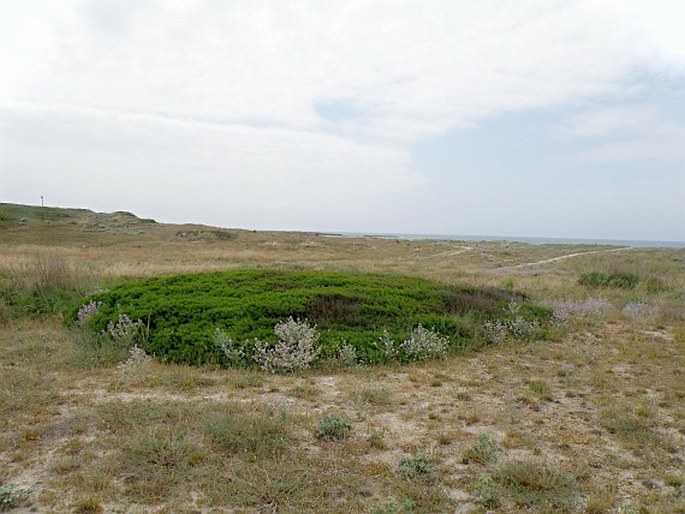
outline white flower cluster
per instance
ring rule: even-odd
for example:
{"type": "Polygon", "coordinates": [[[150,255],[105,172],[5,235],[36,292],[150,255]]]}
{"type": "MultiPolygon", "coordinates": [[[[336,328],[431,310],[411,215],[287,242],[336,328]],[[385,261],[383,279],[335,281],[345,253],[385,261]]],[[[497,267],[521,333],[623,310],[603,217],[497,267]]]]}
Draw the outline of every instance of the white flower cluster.
{"type": "Polygon", "coordinates": [[[134,322],[127,314],[120,314],[116,323],[110,321],[107,326],[107,329],[103,331],[103,335],[109,335],[113,340],[120,341],[126,340],[131,341],[140,333],[144,326],[143,322],[139,319],[134,322]]]}
{"type": "Polygon", "coordinates": [[[419,324],[416,328],[411,331],[409,338],[401,342],[395,341],[385,332],[381,338],[380,343],[388,359],[396,359],[408,361],[422,361],[431,358],[438,358],[442,357],[446,354],[448,347],[448,340],[439,334],[419,324]]]}
{"type": "Polygon", "coordinates": [[[129,350],[129,356],[127,360],[117,366],[119,370],[124,372],[135,369],[139,369],[144,367],[151,362],[152,358],[141,348],[137,345],[133,345],[129,350]]]}
{"type": "Polygon", "coordinates": [[[622,310],[623,314],[631,320],[645,322],[655,322],[658,318],[660,314],[660,310],[657,306],[649,304],[645,302],[632,302],[625,305],[622,310]]]}
{"type": "Polygon", "coordinates": [[[520,305],[512,301],[507,305],[507,311],[511,318],[485,322],[482,327],[484,338],[491,343],[499,343],[509,339],[520,340],[527,340],[532,338],[539,331],[541,324],[536,320],[528,320],[520,315],[520,305]]]}
{"type": "Polygon", "coordinates": [[[92,300],[80,308],[77,314],[77,322],[79,326],[84,327],[88,319],[98,314],[99,312],[99,307],[103,304],[94,300],[92,300]]]}
{"type": "Polygon", "coordinates": [[[291,317],[289,319],[276,325],[274,331],[280,340],[275,344],[270,344],[259,341],[255,342],[255,352],[252,358],[260,365],[261,369],[271,371],[293,371],[308,368],[320,355],[319,336],[316,326],[311,326],[307,321],[295,320],[291,317]]]}
{"type": "Polygon", "coordinates": [[[605,299],[599,298],[588,298],[583,300],[561,300],[551,303],[554,310],[554,318],[558,321],[564,322],[573,317],[584,316],[602,316],[607,314],[615,308],[612,303],[605,299]]]}
{"type": "Polygon", "coordinates": [[[532,338],[540,328],[540,323],[536,320],[527,320],[519,315],[517,318],[506,320],[498,320],[484,323],[483,328],[483,333],[486,340],[492,343],[497,343],[502,342],[508,339],[525,340],[532,338]]]}

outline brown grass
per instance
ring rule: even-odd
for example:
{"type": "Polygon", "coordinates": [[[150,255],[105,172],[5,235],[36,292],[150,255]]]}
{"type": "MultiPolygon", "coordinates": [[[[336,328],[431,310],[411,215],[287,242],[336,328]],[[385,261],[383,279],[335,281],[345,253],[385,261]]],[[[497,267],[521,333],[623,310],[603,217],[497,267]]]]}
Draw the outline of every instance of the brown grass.
{"type": "Polygon", "coordinates": [[[684,250],[631,250],[574,257],[544,264],[535,262],[597,248],[473,242],[423,242],[332,238],[311,234],[235,231],[232,239],[215,238],[207,227],[131,224],[124,218],[60,219],[0,226],[0,285],[10,287],[18,269],[26,287],[44,273],[36,256],[57,256],[64,270],[84,270],[90,282],[104,285],[122,278],[246,266],[395,272],[460,283],[512,287],[540,301],[604,296],[618,309],[601,318],[575,319],[556,340],[505,344],[460,357],[417,365],[314,369],[295,375],[275,375],[249,370],[210,370],[152,363],[140,369],[118,370],[114,354],[96,354],[88,339],[64,327],[58,315],[41,320],[6,314],[0,332],[0,484],[31,488],[27,502],[42,512],[412,512],[497,511],[684,512],[682,468],[685,454],[685,381],[684,250]],[[670,289],[644,298],[632,291],[587,289],[574,282],[587,269],[628,271],[661,279],[670,289]],[[349,438],[332,441],[315,438],[316,426],[330,413],[339,413],[353,422],[349,438]],[[664,315],[650,323],[636,323],[618,312],[623,303],[642,299],[664,307],[664,315]],[[400,463],[417,454],[426,456],[434,470],[410,477],[400,471],[400,463]],[[501,449],[496,458],[463,458],[477,447],[481,433],[501,449]],[[197,231],[199,236],[179,237],[179,231],[197,231]]]}

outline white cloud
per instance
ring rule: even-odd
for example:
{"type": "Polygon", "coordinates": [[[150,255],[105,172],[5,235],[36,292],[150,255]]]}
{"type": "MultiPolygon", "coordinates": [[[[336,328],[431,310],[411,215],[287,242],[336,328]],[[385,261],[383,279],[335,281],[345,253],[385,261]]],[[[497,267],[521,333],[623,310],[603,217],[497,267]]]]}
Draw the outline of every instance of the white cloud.
{"type": "Polygon", "coordinates": [[[685,123],[672,117],[663,107],[653,104],[628,104],[582,110],[568,118],[559,129],[559,137],[563,139],[580,140],[585,144],[584,148],[577,153],[576,157],[585,160],[601,162],[619,162],[647,160],[662,161],[685,161],[685,123]]]}
{"type": "Polygon", "coordinates": [[[289,222],[300,228],[332,227],[330,219],[337,219],[336,229],[346,228],[345,223],[358,223],[379,209],[387,211],[385,217],[393,216],[392,195],[420,184],[421,177],[410,171],[408,153],[400,149],[352,142],[336,136],[286,130],[179,121],[147,115],[120,115],[94,110],[16,108],[1,110],[0,139],[13,150],[0,155],[0,167],[7,173],[3,178],[5,194],[38,196],[45,193],[54,203],[72,205],[99,205],[114,210],[124,208],[144,213],[152,212],[166,220],[186,221],[188,212],[204,212],[205,218],[217,223],[287,228],[289,222]]]}
{"type": "Polygon", "coordinates": [[[319,102],[344,98],[360,106],[361,119],[346,121],[349,134],[415,140],[478,120],[497,112],[553,105],[618,91],[627,75],[648,64],[660,50],[665,58],[678,56],[667,50],[675,45],[653,36],[658,24],[635,26],[640,10],[627,11],[615,3],[594,3],[560,1],[408,2],[354,2],[325,4],[318,2],[211,2],[187,3],[93,0],[80,4],[74,12],[59,15],[51,22],[54,36],[42,41],[50,56],[50,72],[39,81],[14,91],[12,96],[28,101],[166,114],[171,116],[268,123],[297,128],[321,128],[325,126],[313,107],[319,102]]]}
{"type": "MultiPolygon", "coordinates": [[[[442,0],[321,2],[316,0],[213,1],[157,0],[27,0],[4,6],[0,26],[0,161],[5,196],[13,198],[37,197],[47,187],[68,203],[115,209],[126,208],[165,219],[188,219],[188,212],[206,221],[254,226],[309,227],[401,227],[416,216],[397,201],[411,199],[412,190],[431,178],[413,170],[410,145],[495,116],[524,110],[587,105],[596,99],[609,97],[628,105],[644,86],[639,75],[683,73],[685,38],[677,22],[684,17],[680,3],[662,1],[574,0],[442,0]],[[347,115],[326,117],[321,105],[338,106],[347,115]],[[228,205],[232,211],[228,221],[222,217],[228,205]]],[[[587,158],[594,160],[681,159],[682,125],[655,107],[581,113],[566,123],[566,137],[606,138],[587,158]],[[634,127],[637,118],[648,124],[649,131],[634,127]]]]}

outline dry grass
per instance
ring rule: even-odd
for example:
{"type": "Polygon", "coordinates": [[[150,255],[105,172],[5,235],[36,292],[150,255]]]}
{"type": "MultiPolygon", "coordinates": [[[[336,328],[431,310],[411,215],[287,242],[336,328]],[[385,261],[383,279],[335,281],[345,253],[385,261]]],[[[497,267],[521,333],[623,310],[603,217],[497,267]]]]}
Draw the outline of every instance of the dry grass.
{"type": "Polygon", "coordinates": [[[273,375],[250,370],[210,370],[152,363],[125,371],[115,366],[124,356],[98,347],[87,337],[64,327],[58,315],[36,320],[6,312],[0,332],[0,483],[32,489],[24,504],[49,512],[478,512],[562,511],[579,512],[685,512],[682,465],[685,457],[685,381],[684,250],[634,250],[591,254],[546,263],[522,265],[597,248],[470,242],[419,242],[333,238],[308,234],[235,232],[232,239],[213,237],[207,228],[133,223],[125,218],[31,221],[20,226],[0,226],[0,282],[4,288],[19,280],[27,287],[42,276],[35,263],[57,255],[65,270],[85,270],[77,280],[105,285],[124,277],[248,266],[398,272],[451,282],[514,287],[540,301],[604,297],[617,308],[604,316],[573,319],[555,340],[504,344],[467,355],[419,365],[340,368],[323,367],[292,375],[273,375]],[[661,279],[670,289],[650,296],[638,291],[591,290],[575,284],[576,277],[587,269],[628,271],[661,279]],[[332,440],[315,437],[320,422],[334,412],[352,421],[348,437],[332,440]],[[620,314],[622,304],[641,299],[662,307],[662,315],[654,321],[638,322],[620,314]],[[405,473],[409,462],[416,473],[405,473]]]}

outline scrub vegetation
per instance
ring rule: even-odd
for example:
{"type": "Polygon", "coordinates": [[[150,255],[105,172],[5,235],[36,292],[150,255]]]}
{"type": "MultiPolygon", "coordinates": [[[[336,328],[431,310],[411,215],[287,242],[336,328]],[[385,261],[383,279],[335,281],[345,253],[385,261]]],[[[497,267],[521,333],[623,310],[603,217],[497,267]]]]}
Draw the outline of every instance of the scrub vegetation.
{"type": "Polygon", "coordinates": [[[115,334],[113,330],[135,332],[141,336],[143,348],[167,362],[197,365],[226,362],[227,343],[237,358],[230,365],[254,365],[255,350],[263,341],[290,340],[291,345],[315,335],[306,333],[287,335],[300,327],[300,333],[306,327],[293,320],[307,320],[318,328],[317,338],[324,357],[334,357],[344,344],[351,345],[361,363],[379,363],[394,357],[403,361],[417,360],[429,353],[426,348],[431,342],[437,356],[451,349],[478,346],[480,326],[495,318],[504,324],[534,322],[537,329],[553,314],[550,309],[522,302],[523,296],[502,289],[462,287],[406,276],[312,271],[254,270],[242,269],[232,271],[169,276],[125,283],[90,298],[69,318],[115,339],[132,336],[128,334],[115,334]],[[430,340],[430,333],[443,336],[444,346],[439,339],[430,340]],[[216,344],[217,330],[226,345],[216,344]],[[515,314],[507,307],[514,304],[516,308],[515,314]],[[141,320],[137,327],[131,319],[141,320]],[[393,346],[392,340],[404,342],[393,346]],[[280,325],[290,319],[291,325],[280,325]]]}
{"type": "Polygon", "coordinates": [[[261,232],[160,224],[125,213],[101,214],[80,210],[0,205],[0,510],[23,512],[337,513],[630,512],[662,513],[685,512],[684,465],[685,453],[685,250],[459,241],[415,241],[333,237],[320,234],[261,232]],[[601,279],[582,279],[594,271],[601,279]]]}

